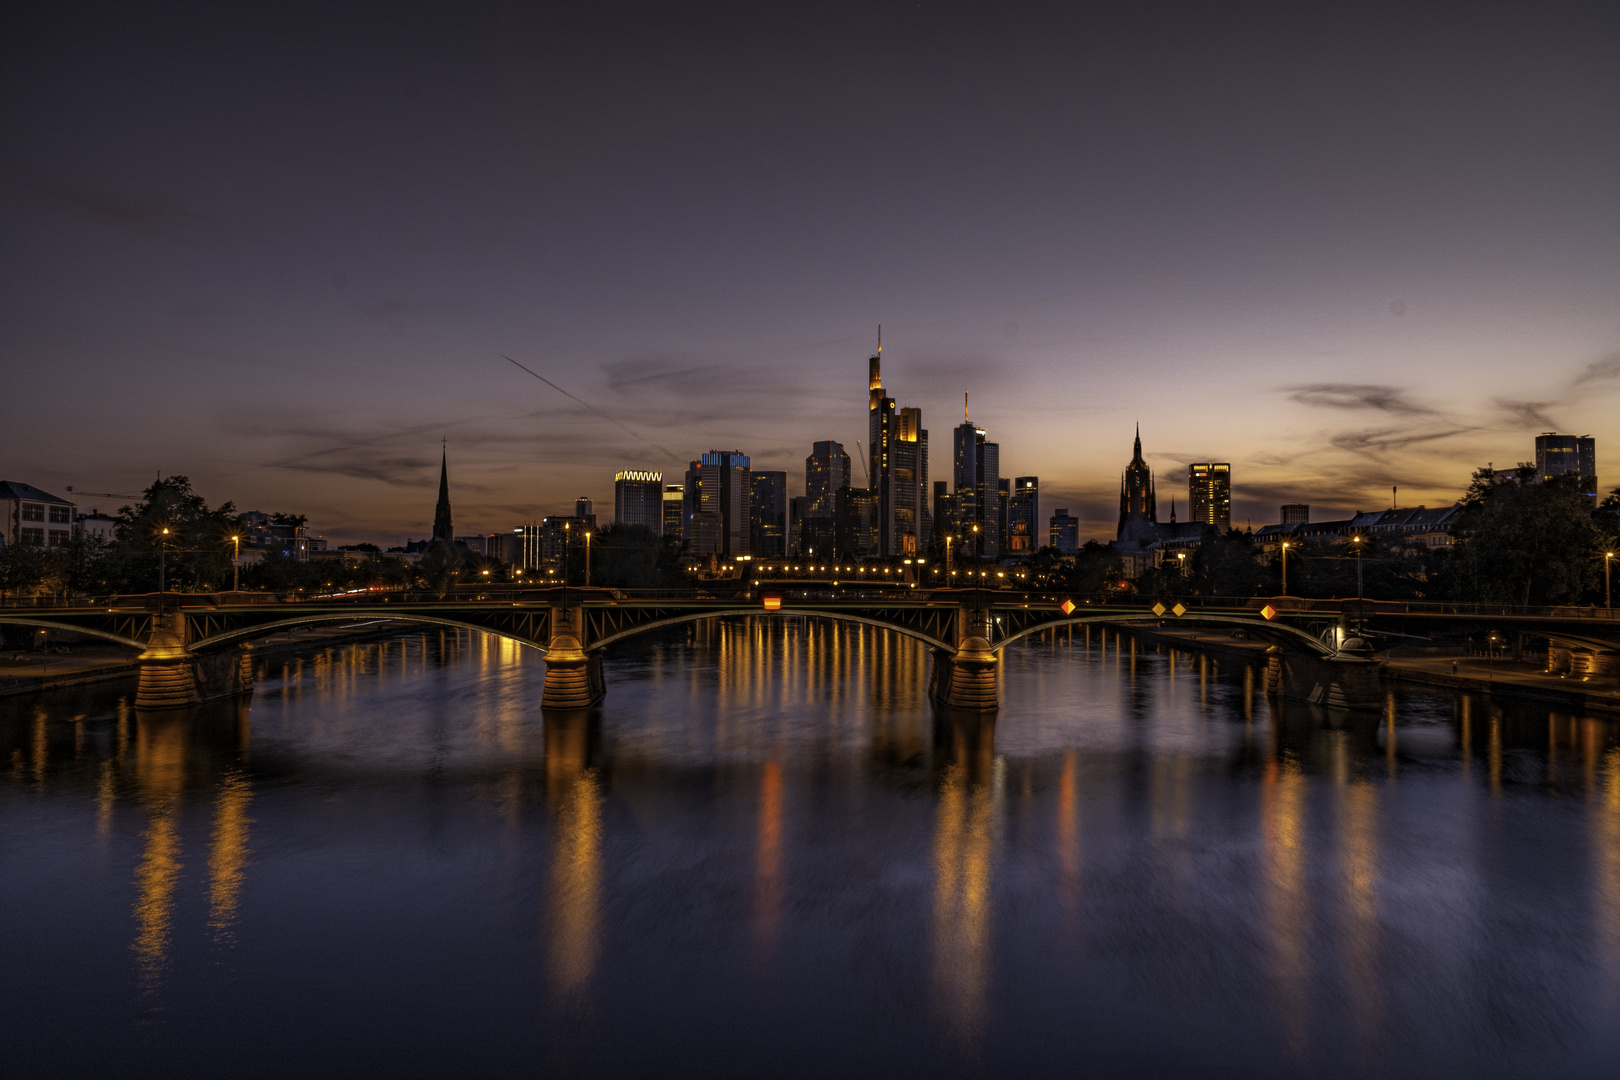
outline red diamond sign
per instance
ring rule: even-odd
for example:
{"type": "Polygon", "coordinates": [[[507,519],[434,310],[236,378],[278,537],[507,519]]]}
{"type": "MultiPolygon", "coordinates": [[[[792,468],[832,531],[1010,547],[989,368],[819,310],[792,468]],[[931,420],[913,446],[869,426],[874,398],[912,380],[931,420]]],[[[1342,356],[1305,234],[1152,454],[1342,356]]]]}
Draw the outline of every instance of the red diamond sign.
{"type": "Polygon", "coordinates": [[[1066,616],[1071,615],[1077,606],[1069,599],[1065,599],[1059,606],[1060,611],[1066,616]]]}
{"type": "Polygon", "coordinates": [[[1273,619],[1278,613],[1271,605],[1267,604],[1261,609],[1260,614],[1269,621],[1273,619]]]}

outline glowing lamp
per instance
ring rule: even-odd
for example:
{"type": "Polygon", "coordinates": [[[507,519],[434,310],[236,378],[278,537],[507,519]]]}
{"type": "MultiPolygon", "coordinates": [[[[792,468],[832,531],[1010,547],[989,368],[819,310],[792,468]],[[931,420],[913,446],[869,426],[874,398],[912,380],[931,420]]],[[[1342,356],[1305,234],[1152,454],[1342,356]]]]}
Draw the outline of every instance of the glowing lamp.
{"type": "Polygon", "coordinates": [[[764,610],[769,611],[779,611],[782,606],[782,598],[779,596],[764,596],[762,600],[764,610]]]}

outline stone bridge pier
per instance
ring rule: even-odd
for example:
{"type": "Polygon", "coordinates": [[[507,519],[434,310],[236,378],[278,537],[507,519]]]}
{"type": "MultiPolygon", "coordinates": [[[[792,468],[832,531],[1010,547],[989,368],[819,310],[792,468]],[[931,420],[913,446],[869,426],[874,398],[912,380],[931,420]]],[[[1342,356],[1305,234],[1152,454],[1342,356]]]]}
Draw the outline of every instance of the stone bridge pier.
{"type": "Polygon", "coordinates": [[[936,650],[933,655],[929,692],[932,699],[945,707],[966,712],[993,713],[999,709],[999,675],[1000,661],[991,643],[993,621],[991,601],[989,597],[976,597],[961,602],[955,621],[955,652],[936,650]]]}
{"type": "Polygon", "coordinates": [[[1371,648],[1360,637],[1347,637],[1336,654],[1325,656],[1287,651],[1276,645],[1267,648],[1267,666],[1264,679],[1264,690],[1269,694],[1335,708],[1356,709],[1382,709],[1384,702],[1379,663],[1373,659],[1371,648]]]}
{"type": "Polygon", "coordinates": [[[188,651],[190,626],[184,612],[162,612],[153,617],[146,647],[137,657],[138,679],[135,705],[143,709],[163,709],[187,706],[208,700],[252,693],[254,679],[251,646],[241,646],[220,652],[199,654],[188,651]]]}
{"type": "Polygon", "coordinates": [[[586,653],[586,632],[583,607],[578,606],[566,607],[559,604],[551,607],[550,628],[542,702],[542,708],[565,710],[586,708],[600,700],[605,694],[605,680],[602,669],[600,652],[586,653]]]}

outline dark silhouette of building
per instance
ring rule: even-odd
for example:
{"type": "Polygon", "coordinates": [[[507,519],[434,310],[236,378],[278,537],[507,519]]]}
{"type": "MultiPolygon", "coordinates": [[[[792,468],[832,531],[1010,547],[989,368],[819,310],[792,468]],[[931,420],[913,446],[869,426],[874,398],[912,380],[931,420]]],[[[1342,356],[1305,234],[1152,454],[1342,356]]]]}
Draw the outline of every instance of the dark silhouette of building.
{"type": "Polygon", "coordinates": [[[1079,523],[1077,518],[1071,516],[1067,508],[1058,508],[1050,518],[1049,527],[1049,543],[1063,555],[1075,555],[1079,550],[1078,527],[1079,523]]]}
{"type": "Polygon", "coordinates": [[[1548,432],[1536,436],[1536,474],[1538,480],[1545,481],[1559,475],[1578,474],[1585,480],[1584,490],[1595,501],[1598,489],[1595,462],[1595,439],[1589,435],[1567,435],[1548,432]]]}
{"type": "Polygon", "coordinates": [[[454,535],[450,500],[448,491],[447,468],[447,448],[442,453],[438,498],[436,506],[432,539],[447,544],[454,544],[454,535]]]}
{"type": "Polygon", "coordinates": [[[1280,509],[1282,525],[1308,524],[1310,520],[1310,506],[1306,504],[1283,504],[1280,509]]]}
{"type": "Polygon", "coordinates": [[[1153,475],[1142,456],[1140,432],[1138,424],[1133,449],[1133,457],[1122,475],[1120,495],[1120,513],[1116,540],[1127,540],[1127,529],[1134,524],[1157,524],[1156,495],[1153,475]]]}
{"type": "Polygon", "coordinates": [[[763,470],[752,473],[750,550],[754,556],[785,557],[788,519],[787,475],[785,471],[763,470]]]}
{"type": "Polygon", "coordinates": [[[700,556],[714,555],[725,559],[749,553],[752,491],[750,459],[739,451],[712,450],[703,454],[698,464],[699,508],[695,518],[692,540],[694,553],[700,556]]]}

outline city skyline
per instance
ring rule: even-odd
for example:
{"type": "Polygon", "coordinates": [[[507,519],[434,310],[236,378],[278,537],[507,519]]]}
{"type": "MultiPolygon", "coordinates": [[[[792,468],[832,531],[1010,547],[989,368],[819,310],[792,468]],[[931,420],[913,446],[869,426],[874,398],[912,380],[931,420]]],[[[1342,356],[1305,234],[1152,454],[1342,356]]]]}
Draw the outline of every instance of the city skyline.
{"type": "Polygon", "coordinates": [[[605,507],[616,470],[676,471],[709,447],[737,447],[793,483],[811,443],[865,439],[849,392],[883,322],[888,383],[941,439],[965,389],[1003,449],[1002,476],[1040,475],[1044,504],[1071,508],[1085,536],[1108,537],[1122,452],[1137,421],[1156,476],[1181,476],[1195,461],[1233,464],[1233,524],[1273,521],[1281,503],[1308,502],[1335,516],[1386,505],[1392,485],[1413,505],[1454,501],[1477,466],[1528,461],[1543,430],[1594,435],[1605,492],[1620,471],[1620,148],[1590,133],[1620,128],[1620,77],[1603,46],[1615,36],[1612,9],[1564,5],[1526,22],[1506,11],[1475,10],[1462,37],[1442,15],[1368,11],[1293,22],[1237,12],[1158,21],[1143,13],[1022,12],[988,24],[966,9],[654,17],[640,31],[588,12],[562,27],[477,6],[366,27],[351,47],[270,13],[210,22],[156,12],[78,23],[59,11],[32,11],[8,34],[0,227],[6,240],[7,401],[22,402],[0,433],[5,471],[51,490],[135,492],[158,474],[185,473],[210,501],[304,513],[335,542],[424,535],[440,440],[450,441],[457,522],[485,531],[563,511],[583,492],[605,507]]]}

